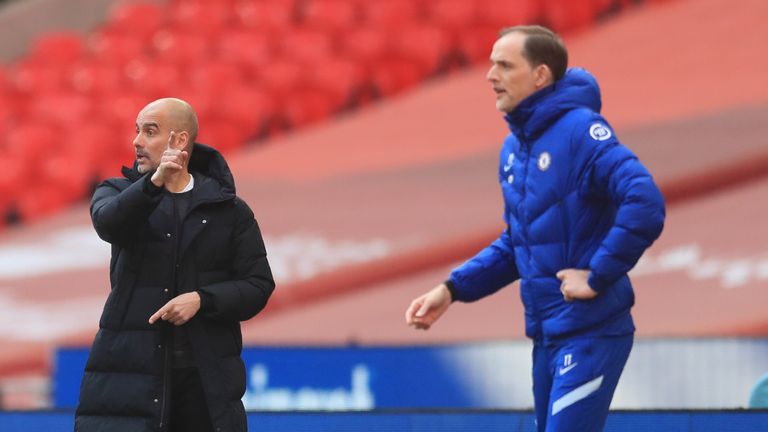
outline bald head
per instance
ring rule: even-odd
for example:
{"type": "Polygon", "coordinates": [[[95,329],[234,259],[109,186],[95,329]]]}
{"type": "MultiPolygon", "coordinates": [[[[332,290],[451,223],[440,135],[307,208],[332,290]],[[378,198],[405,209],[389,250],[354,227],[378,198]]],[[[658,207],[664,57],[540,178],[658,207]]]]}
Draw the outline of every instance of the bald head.
{"type": "Polygon", "coordinates": [[[150,103],[139,112],[136,122],[136,136],[133,143],[136,150],[137,162],[137,170],[143,174],[159,167],[164,152],[171,147],[175,150],[184,151],[191,157],[198,130],[198,119],[193,109],[187,102],[174,98],[164,98],[150,103]]]}
{"type": "Polygon", "coordinates": [[[190,147],[195,141],[198,133],[198,121],[196,113],[190,104],[180,99],[174,98],[164,98],[153,101],[142,110],[142,113],[149,112],[155,112],[166,118],[170,129],[178,133],[186,131],[189,136],[189,143],[190,147]]]}

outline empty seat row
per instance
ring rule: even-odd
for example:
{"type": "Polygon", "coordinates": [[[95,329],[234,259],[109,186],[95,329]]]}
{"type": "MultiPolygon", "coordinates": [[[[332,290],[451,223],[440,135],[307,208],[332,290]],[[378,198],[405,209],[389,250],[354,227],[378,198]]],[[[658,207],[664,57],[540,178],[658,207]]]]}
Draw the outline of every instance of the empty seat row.
{"type": "Polygon", "coordinates": [[[131,145],[136,114],[149,100],[174,95],[190,101],[198,112],[202,125],[199,141],[212,143],[227,153],[248,141],[290,128],[300,127],[415,86],[432,76],[475,62],[486,62],[490,47],[502,26],[540,21],[565,32],[588,26],[603,12],[625,6],[633,0],[170,0],[165,4],[141,1],[117,3],[103,25],[88,34],[62,31],[41,35],[23,58],[11,65],[0,66],[0,159],[5,168],[0,177],[0,220],[32,220],[85,196],[97,179],[118,174],[118,165],[131,163],[133,156],[131,145]]]}

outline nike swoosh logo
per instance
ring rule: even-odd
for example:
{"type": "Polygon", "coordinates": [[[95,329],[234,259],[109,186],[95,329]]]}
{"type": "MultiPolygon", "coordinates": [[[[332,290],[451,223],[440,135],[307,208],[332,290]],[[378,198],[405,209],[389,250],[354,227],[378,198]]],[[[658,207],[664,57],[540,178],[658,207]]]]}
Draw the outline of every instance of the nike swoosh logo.
{"type": "Polygon", "coordinates": [[[578,363],[574,363],[566,367],[561,367],[559,370],[559,375],[561,375],[561,376],[565,374],[574,368],[578,365],[578,363]]]}

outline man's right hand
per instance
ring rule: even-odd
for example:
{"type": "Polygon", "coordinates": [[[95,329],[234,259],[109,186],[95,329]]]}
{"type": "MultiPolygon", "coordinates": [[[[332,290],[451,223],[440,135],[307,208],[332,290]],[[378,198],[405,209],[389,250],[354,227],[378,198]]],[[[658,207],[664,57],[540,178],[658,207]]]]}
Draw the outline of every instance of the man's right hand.
{"type": "Polygon", "coordinates": [[[405,314],[406,323],[418,329],[427,330],[432,326],[449,307],[452,301],[450,292],[445,284],[440,284],[425,294],[412,301],[405,314]]]}
{"type": "Polygon", "coordinates": [[[174,177],[183,171],[183,168],[189,156],[187,152],[178,148],[179,144],[175,132],[171,130],[166,149],[161,158],[160,164],[154,174],[152,175],[151,180],[156,186],[161,187],[172,181],[174,177]]]}

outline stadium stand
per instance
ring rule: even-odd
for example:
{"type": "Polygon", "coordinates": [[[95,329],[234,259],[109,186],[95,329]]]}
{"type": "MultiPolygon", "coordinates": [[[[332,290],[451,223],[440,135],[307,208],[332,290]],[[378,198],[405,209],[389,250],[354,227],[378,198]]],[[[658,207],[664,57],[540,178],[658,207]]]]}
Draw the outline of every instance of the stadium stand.
{"type": "MultiPolygon", "coordinates": [[[[748,44],[734,44],[722,35],[739,33],[752,40],[766,40],[766,4],[760,0],[735,3],[718,0],[655,1],[629,8],[634,2],[588,2],[599,7],[590,13],[572,15],[564,1],[542,11],[533,0],[508,9],[501,0],[482,0],[464,10],[469,19],[463,26],[449,1],[327,1],[327,8],[339,8],[338,15],[325,15],[326,2],[265,1],[239,2],[202,31],[206,39],[179,57],[168,55],[168,46],[191,34],[181,23],[139,18],[165,16],[166,8],[187,8],[186,2],[123,4],[113,9],[107,22],[81,40],[79,58],[62,54],[60,66],[42,67],[29,55],[4,67],[6,87],[0,94],[0,147],[17,150],[1,153],[0,194],[6,220],[35,221],[0,234],[0,330],[0,376],[47,376],[52,346],[89,344],[103,303],[108,248],[94,236],[83,203],[73,205],[95,179],[116,173],[118,164],[131,162],[130,141],[136,112],[150,98],[172,90],[199,108],[204,123],[200,138],[228,151],[240,193],[253,205],[265,233],[280,287],[266,314],[244,327],[246,343],[408,343],[461,342],[522,337],[521,309],[513,288],[498,295],[506,297],[456,310],[428,334],[410,332],[400,319],[410,297],[442,279],[450,267],[479,248],[502,228],[494,174],[499,140],[506,132],[484,80],[486,55],[500,25],[544,19],[567,30],[573,64],[588,66],[601,80],[606,113],[623,139],[652,168],[672,203],[667,230],[636,275],[638,298],[636,314],[640,336],[762,336],[767,326],[761,307],[766,302],[765,230],[759,230],[764,205],[753,198],[767,193],[764,175],[768,162],[761,130],[768,100],[761,61],[748,44]],[[302,54],[308,64],[316,63],[309,78],[296,68],[292,50],[302,44],[276,35],[292,33],[308,38],[321,34],[330,48],[302,54]],[[28,165],[36,153],[63,146],[49,166],[37,167],[39,181],[30,189],[28,165]],[[421,52],[390,37],[400,32],[432,41],[438,49],[421,52]],[[64,114],[32,100],[37,94],[71,104],[64,114]],[[615,19],[584,28],[618,6],[630,9],[615,19]],[[192,53],[208,53],[208,62],[196,62],[192,53]],[[62,128],[51,138],[51,125],[62,128]]],[[[183,13],[199,19],[199,4],[183,13]]]]}
{"type": "MultiPolygon", "coordinates": [[[[146,1],[114,3],[105,22],[86,36],[74,31],[51,31],[36,37],[27,53],[11,65],[6,84],[9,95],[3,115],[8,121],[46,129],[57,135],[70,135],[83,123],[96,116],[102,123],[123,124],[135,111],[120,103],[117,109],[100,109],[104,101],[131,95],[146,101],[173,94],[182,95],[195,102],[211,98],[211,93],[237,99],[217,114],[219,121],[234,124],[237,130],[229,134],[219,131],[209,136],[224,141],[223,150],[231,151],[254,139],[263,139],[274,133],[320,121],[378,97],[395,95],[432,77],[484,59],[483,50],[493,41],[496,31],[503,25],[540,20],[566,32],[586,26],[613,3],[517,0],[514,8],[499,0],[475,2],[395,0],[382,3],[354,0],[268,1],[227,1],[173,0],[166,4],[146,1]],[[254,119],[246,119],[249,109],[254,109],[254,119]],[[298,92],[303,96],[298,99],[287,95],[298,92]],[[400,37],[388,37],[396,31],[400,37]]],[[[4,206],[5,220],[22,220],[47,215],[62,207],[61,203],[20,204],[13,197],[4,206]],[[18,211],[19,218],[9,218],[7,212],[16,207],[36,207],[34,211],[18,211]]],[[[83,199],[97,176],[72,174],[63,199],[65,205],[83,199]]],[[[41,181],[52,181],[59,177],[42,176],[41,181]]],[[[39,194],[32,201],[56,194],[39,194]]],[[[56,190],[56,184],[47,184],[46,189],[56,190]]]]}

